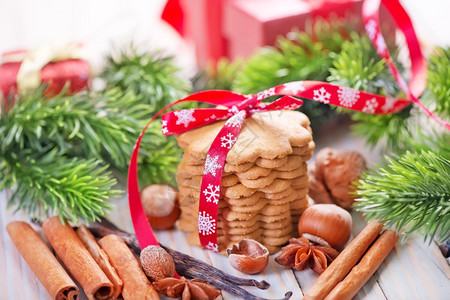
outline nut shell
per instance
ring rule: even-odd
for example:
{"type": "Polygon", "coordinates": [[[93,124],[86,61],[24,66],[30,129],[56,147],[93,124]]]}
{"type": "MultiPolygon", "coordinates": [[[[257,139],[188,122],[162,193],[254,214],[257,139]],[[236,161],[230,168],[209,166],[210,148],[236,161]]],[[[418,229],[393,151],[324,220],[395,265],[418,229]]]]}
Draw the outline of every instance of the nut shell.
{"type": "Polygon", "coordinates": [[[153,229],[168,229],[173,227],[180,215],[181,211],[178,204],[178,194],[172,187],[165,185],[154,184],[145,187],[141,191],[141,197],[144,210],[149,221],[153,229]]]}
{"type": "Polygon", "coordinates": [[[311,178],[311,182],[309,188],[309,196],[317,203],[333,203],[346,209],[351,209],[355,198],[353,182],[359,179],[366,167],[366,163],[363,157],[360,153],[353,151],[339,151],[329,148],[324,148],[317,153],[315,163],[309,166],[309,173],[311,178]]]}
{"type": "Polygon", "coordinates": [[[334,204],[316,204],[307,208],[303,213],[299,221],[298,228],[300,236],[302,236],[321,245],[330,246],[338,250],[342,250],[350,238],[352,225],[352,218],[349,212],[342,208],[334,204]]]}
{"type": "Polygon", "coordinates": [[[157,281],[167,277],[173,277],[175,273],[175,264],[173,259],[170,254],[166,252],[163,248],[159,246],[152,245],[148,246],[141,251],[140,257],[140,261],[143,269],[147,276],[150,277],[153,281],[157,281]]]}
{"type": "Polygon", "coordinates": [[[244,239],[233,245],[232,249],[227,249],[229,260],[232,267],[241,272],[247,274],[254,274],[258,273],[262,271],[267,267],[269,259],[269,253],[268,249],[258,242],[252,239],[244,239]]]}

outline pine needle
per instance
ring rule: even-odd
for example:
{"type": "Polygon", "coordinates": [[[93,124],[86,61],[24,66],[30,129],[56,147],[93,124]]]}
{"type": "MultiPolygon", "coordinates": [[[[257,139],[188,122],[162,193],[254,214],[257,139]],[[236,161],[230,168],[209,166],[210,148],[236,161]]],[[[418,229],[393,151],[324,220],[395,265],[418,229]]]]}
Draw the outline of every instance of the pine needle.
{"type": "MultiPolygon", "coordinates": [[[[337,21],[330,23],[324,21],[315,23],[314,29],[305,32],[293,31],[285,37],[279,37],[276,42],[276,46],[263,48],[251,56],[242,69],[237,75],[233,85],[235,90],[245,94],[258,92],[271,87],[277,85],[292,81],[305,80],[313,80],[324,81],[329,75],[329,68],[331,67],[332,59],[329,53],[340,51],[342,45],[351,30],[346,25],[337,21]]],[[[300,110],[309,116],[313,127],[317,127],[327,121],[334,113],[327,104],[307,100],[300,110]]]]}
{"type": "Polygon", "coordinates": [[[153,114],[172,102],[185,96],[191,89],[191,83],[179,76],[180,70],[175,66],[173,57],[169,56],[164,56],[161,51],[155,51],[147,52],[139,51],[135,46],[131,45],[120,50],[118,54],[113,53],[106,58],[107,62],[103,72],[100,76],[107,81],[106,91],[113,88],[119,88],[123,93],[130,92],[143,98],[144,102],[151,108],[151,113],[153,114]]]}
{"type": "Polygon", "coordinates": [[[415,153],[408,152],[399,158],[387,158],[388,165],[384,168],[379,167],[370,174],[365,174],[357,185],[357,199],[354,206],[356,210],[361,211],[369,220],[376,219],[382,220],[388,226],[398,231],[405,230],[404,239],[414,232],[421,231],[424,235],[424,239],[431,242],[435,236],[442,242],[450,237],[450,157],[430,151],[422,151],[415,153]]]}

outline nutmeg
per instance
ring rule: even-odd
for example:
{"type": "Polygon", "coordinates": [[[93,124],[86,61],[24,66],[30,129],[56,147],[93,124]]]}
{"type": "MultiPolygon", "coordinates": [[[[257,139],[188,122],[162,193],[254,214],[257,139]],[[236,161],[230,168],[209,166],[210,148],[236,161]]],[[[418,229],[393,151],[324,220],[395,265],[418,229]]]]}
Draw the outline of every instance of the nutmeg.
{"type": "Polygon", "coordinates": [[[143,269],[147,276],[151,278],[153,281],[157,281],[167,277],[173,277],[175,273],[175,264],[173,259],[170,254],[165,251],[162,247],[153,245],[151,245],[144,248],[141,252],[140,257],[140,261],[143,269]]]}
{"type": "Polygon", "coordinates": [[[141,190],[141,198],[143,207],[151,226],[155,229],[168,229],[174,226],[175,223],[180,215],[181,211],[178,205],[178,193],[171,187],[167,185],[154,184],[147,186],[141,190]]]}
{"type": "Polygon", "coordinates": [[[269,253],[268,249],[258,242],[252,239],[244,239],[233,245],[231,249],[227,249],[227,252],[231,266],[237,270],[243,273],[248,274],[255,274],[260,272],[265,269],[268,264],[269,257],[269,253]]]}
{"type": "Polygon", "coordinates": [[[309,207],[305,210],[300,218],[298,226],[299,234],[304,237],[312,241],[325,246],[330,246],[338,250],[342,250],[350,238],[352,225],[352,218],[349,212],[338,206],[333,204],[316,204],[309,207]]]}
{"type": "Polygon", "coordinates": [[[309,172],[311,180],[309,187],[309,196],[317,203],[333,203],[346,209],[350,209],[356,197],[353,193],[354,191],[353,182],[359,179],[366,166],[363,156],[357,152],[351,151],[339,151],[329,148],[324,148],[317,153],[315,163],[309,166],[309,172]]]}

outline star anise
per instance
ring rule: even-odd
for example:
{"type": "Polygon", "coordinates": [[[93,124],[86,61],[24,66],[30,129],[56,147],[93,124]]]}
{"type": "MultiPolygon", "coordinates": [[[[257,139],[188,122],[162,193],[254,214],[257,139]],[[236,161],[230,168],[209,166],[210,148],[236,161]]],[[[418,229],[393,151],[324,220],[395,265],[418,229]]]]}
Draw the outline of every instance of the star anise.
{"type": "Polygon", "coordinates": [[[301,237],[302,238],[293,238],[289,240],[289,244],[281,249],[281,254],[274,260],[279,264],[289,267],[294,268],[299,271],[309,267],[318,274],[322,273],[334,259],[338,256],[339,252],[331,247],[311,244],[309,240],[301,237]]]}
{"type": "Polygon", "coordinates": [[[189,280],[182,276],[180,279],[169,277],[160,280],[153,283],[153,285],[158,292],[172,298],[180,298],[183,300],[211,300],[215,299],[220,295],[220,291],[215,289],[211,285],[207,284],[204,280],[196,278],[189,280]]]}

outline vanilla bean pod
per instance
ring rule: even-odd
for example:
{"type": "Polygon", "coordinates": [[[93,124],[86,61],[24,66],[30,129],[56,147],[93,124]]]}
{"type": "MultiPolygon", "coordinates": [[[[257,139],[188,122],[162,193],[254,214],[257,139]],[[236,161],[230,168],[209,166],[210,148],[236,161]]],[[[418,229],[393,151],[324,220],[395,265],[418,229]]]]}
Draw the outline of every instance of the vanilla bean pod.
{"type": "Polygon", "coordinates": [[[217,278],[222,281],[237,285],[254,286],[260,289],[266,289],[270,287],[270,284],[264,280],[260,282],[256,280],[252,279],[247,279],[236,277],[232,275],[227,274],[222,271],[207,264],[195,258],[172,249],[162,244],[160,244],[172,257],[176,264],[176,269],[177,273],[194,278],[199,278],[207,281],[211,278],[217,278]]]}
{"type": "MultiPolygon", "coordinates": [[[[161,245],[173,258],[177,267],[177,271],[180,275],[195,278],[200,278],[210,282],[212,277],[233,285],[253,286],[262,289],[266,289],[270,287],[269,283],[265,281],[259,281],[252,279],[246,279],[227,274],[220,270],[202,261],[167,247],[168,246],[161,245]]],[[[136,238],[135,235],[130,234],[118,228],[108,220],[102,218],[102,221],[93,223],[88,227],[94,235],[100,236],[104,236],[108,234],[115,234],[121,237],[135,253],[139,254],[141,250],[136,238]]]]}

